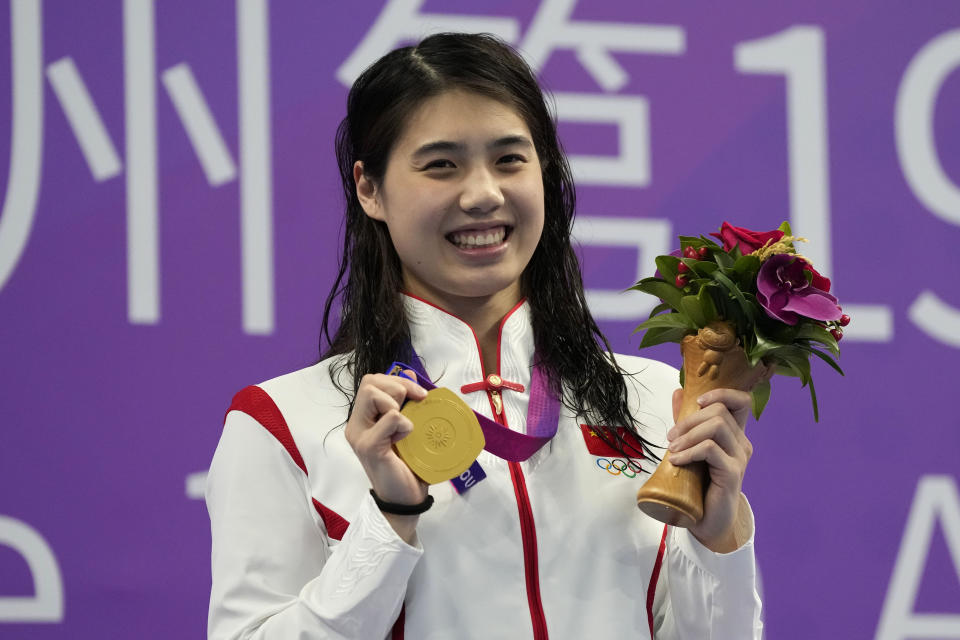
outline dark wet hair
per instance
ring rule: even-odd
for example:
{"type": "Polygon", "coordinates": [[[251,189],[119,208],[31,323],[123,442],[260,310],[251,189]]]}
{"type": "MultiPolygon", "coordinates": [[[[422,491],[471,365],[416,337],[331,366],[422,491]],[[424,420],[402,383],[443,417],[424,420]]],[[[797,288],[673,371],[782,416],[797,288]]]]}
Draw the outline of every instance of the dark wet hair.
{"type": "Polygon", "coordinates": [[[612,425],[627,426],[636,433],[637,425],[628,408],[623,372],[611,358],[609,346],[589,311],[585,300],[579,262],[570,243],[576,196],[569,166],[558,139],[555,122],[532,71],[512,47],[492,35],[447,33],[429,36],[417,45],[391,51],[364,71],[351,87],[347,102],[347,114],[337,129],[336,151],[346,205],[343,251],[337,277],[325,303],[321,339],[322,358],[345,354],[330,365],[335,382],[344,366],[352,377],[352,389],[343,389],[352,403],[363,374],[385,371],[392,361],[409,359],[409,330],[403,309],[401,266],[385,223],[366,216],[358,199],[353,173],[354,162],[362,161],[365,175],[376,183],[381,182],[393,147],[412,113],[427,99],[450,90],[461,90],[489,97],[513,108],[528,126],[541,164],[545,203],[545,220],[541,239],[520,281],[530,309],[537,356],[554,392],[585,421],[599,426],[599,435],[622,452],[658,458],[643,438],[638,446],[624,440],[612,425]],[[338,299],[342,310],[339,326],[331,338],[331,313],[338,299]]]}

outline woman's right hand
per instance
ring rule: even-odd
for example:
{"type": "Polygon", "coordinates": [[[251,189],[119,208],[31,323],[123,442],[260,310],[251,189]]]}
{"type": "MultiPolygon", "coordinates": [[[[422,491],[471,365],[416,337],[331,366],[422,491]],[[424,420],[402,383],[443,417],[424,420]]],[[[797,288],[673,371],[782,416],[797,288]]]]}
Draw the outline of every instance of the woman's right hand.
{"type": "MultiPolygon", "coordinates": [[[[420,385],[404,377],[381,374],[368,374],[361,379],[353,409],[346,426],[345,437],[360,461],[376,494],[384,501],[402,504],[419,504],[426,499],[428,485],[415,475],[396,453],[391,445],[407,436],[413,429],[413,423],[399,411],[405,400],[422,400],[427,392],[420,385]]],[[[408,542],[412,541],[418,516],[400,516],[384,514],[397,533],[408,542]]],[[[407,374],[416,377],[408,369],[407,374]]]]}

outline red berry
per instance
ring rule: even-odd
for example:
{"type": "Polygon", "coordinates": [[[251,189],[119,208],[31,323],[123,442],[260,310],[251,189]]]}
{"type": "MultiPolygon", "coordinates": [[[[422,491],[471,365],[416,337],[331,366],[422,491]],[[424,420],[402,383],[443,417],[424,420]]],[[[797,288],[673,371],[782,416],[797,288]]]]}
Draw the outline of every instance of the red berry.
{"type": "Polygon", "coordinates": [[[839,323],[839,324],[844,327],[848,325],[849,325],[851,319],[849,315],[844,314],[840,316],[839,323]]]}
{"type": "Polygon", "coordinates": [[[681,288],[685,287],[688,283],[687,279],[683,276],[682,275],[678,275],[675,280],[675,282],[676,286],[681,288]]]}
{"type": "Polygon", "coordinates": [[[690,271],[690,268],[685,263],[681,262],[678,265],[678,271],[681,275],[690,271]]]}
{"type": "Polygon", "coordinates": [[[683,257],[695,259],[698,257],[697,250],[691,246],[687,246],[683,252],[683,257]]]}
{"type": "Polygon", "coordinates": [[[700,259],[704,259],[708,256],[709,252],[706,246],[702,247],[700,247],[697,252],[698,256],[700,259]]]}
{"type": "Polygon", "coordinates": [[[838,329],[831,329],[830,333],[835,339],[838,343],[842,338],[843,334],[842,330],[838,329]]]}

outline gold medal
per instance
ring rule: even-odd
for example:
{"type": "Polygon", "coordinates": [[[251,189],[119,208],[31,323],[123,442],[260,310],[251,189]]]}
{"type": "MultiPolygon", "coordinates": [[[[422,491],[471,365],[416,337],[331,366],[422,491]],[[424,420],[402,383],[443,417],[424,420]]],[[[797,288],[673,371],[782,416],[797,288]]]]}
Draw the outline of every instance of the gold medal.
{"type": "Polygon", "coordinates": [[[414,428],[412,432],[394,445],[398,454],[416,475],[429,484],[435,484],[457,477],[470,467],[484,447],[485,439],[476,416],[463,400],[447,388],[437,388],[429,391],[422,401],[407,401],[401,412],[413,422],[414,428]]]}

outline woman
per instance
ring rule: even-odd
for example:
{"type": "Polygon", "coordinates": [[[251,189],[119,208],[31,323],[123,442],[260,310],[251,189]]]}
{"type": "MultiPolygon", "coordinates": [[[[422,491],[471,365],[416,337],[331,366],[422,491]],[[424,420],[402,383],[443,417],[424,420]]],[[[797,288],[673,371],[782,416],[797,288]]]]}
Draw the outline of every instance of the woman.
{"type": "Polygon", "coordinates": [[[739,488],[751,449],[743,431],[750,399],[743,393],[720,389],[701,398],[701,411],[673,426],[672,407],[677,406],[675,369],[636,357],[612,356],[585,304],[579,269],[570,241],[575,192],[552,120],[533,74],[512,49],[489,35],[442,34],[390,53],[369,68],[352,87],[338,135],[338,158],[347,202],[345,244],[340,273],[326,305],[325,331],[335,298],[342,304],[341,322],[320,364],[244,390],[233,401],[208,478],[207,500],[213,535],[213,577],[209,633],[215,638],[584,638],[611,633],[660,638],[760,638],[752,543],[753,519],[739,488]],[[523,461],[502,459],[484,450],[473,469],[480,481],[456,488],[449,482],[427,487],[398,456],[393,446],[414,428],[398,410],[405,401],[423,399],[425,390],[409,378],[384,375],[393,360],[415,363],[431,380],[458,393],[473,410],[520,434],[547,426],[556,434],[523,461]],[[694,530],[668,529],[639,512],[634,497],[669,438],[674,463],[707,460],[711,475],[703,520],[694,530]]]}

